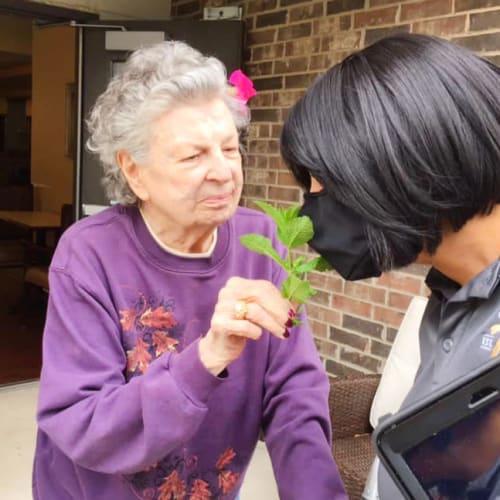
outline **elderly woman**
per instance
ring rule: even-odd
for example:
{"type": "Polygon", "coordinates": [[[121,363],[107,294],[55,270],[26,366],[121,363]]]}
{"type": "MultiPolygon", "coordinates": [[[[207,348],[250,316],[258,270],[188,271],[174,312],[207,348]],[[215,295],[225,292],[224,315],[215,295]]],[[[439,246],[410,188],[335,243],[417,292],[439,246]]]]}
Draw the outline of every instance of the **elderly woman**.
{"type": "MultiPolygon", "coordinates": [[[[470,52],[444,40],[422,35],[397,35],[382,40],[350,56],[316,81],[290,112],[282,132],[281,144],[283,157],[306,192],[302,213],[312,217],[315,234],[311,244],[345,279],[354,280],[378,276],[384,271],[417,262],[432,266],[426,281],[432,293],[420,327],[421,365],[404,405],[413,402],[500,354],[500,69],[470,52]]],[[[500,498],[500,474],[477,478],[469,498],[500,498]]],[[[382,471],[378,496],[383,500],[396,500],[402,497],[382,471]]],[[[477,428],[477,440],[487,446],[494,442],[484,429],[477,428]]],[[[476,460],[477,454],[469,454],[464,460],[476,460]]]]}
{"type": "Polygon", "coordinates": [[[329,385],[310,333],[305,327],[290,328],[293,309],[277,290],[285,276],[270,259],[250,253],[239,244],[239,236],[252,231],[272,236],[276,228],[262,213],[238,207],[242,186],[242,168],[238,135],[248,124],[248,107],[230,91],[222,63],[179,42],[167,42],[134,52],[121,75],[114,78],[98,100],[89,119],[89,147],[99,155],[105,170],[104,182],[110,198],[120,203],[73,225],[61,238],[50,268],[50,295],[45,333],[38,413],[39,428],[34,469],[34,498],[39,500],[86,499],[96,500],[236,498],[261,430],[265,435],[282,499],[346,499],[331,452],[327,397],[329,385]]]}

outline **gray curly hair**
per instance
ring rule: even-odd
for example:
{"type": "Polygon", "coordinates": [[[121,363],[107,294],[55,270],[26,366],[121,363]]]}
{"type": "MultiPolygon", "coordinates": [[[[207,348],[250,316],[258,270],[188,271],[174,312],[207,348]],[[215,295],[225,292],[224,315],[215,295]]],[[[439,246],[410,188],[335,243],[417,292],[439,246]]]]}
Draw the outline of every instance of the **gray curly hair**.
{"type": "Polygon", "coordinates": [[[130,188],[116,160],[117,152],[124,149],[131,155],[135,162],[140,163],[147,159],[150,147],[151,129],[156,119],[171,108],[181,103],[187,103],[210,97],[219,97],[223,99],[231,112],[236,126],[240,133],[246,130],[249,122],[249,111],[245,103],[238,99],[230,92],[225,68],[221,61],[213,57],[207,57],[185,43],[177,41],[167,41],[134,51],[125,64],[122,72],[110,81],[107,88],[98,98],[90,113],[87,123],[89,134],[87,148],[98,156],[103,166],[104,172],[102,182],[109,199],[125,205],[133,205],[139,201],[130,188]]]}

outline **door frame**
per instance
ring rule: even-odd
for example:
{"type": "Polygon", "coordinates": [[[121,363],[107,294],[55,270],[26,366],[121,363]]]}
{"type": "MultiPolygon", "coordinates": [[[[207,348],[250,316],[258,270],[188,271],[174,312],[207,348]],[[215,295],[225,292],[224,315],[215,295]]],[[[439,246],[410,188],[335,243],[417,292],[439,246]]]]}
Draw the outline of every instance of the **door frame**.
{"type": "Polygon", "coordinates": [[[100,17],[97,14],[85,11],[52,5],[44,4],[31,0],[0,0],[0,14],[5,14],[38,19],[37,24],[54,23],[66,23],[69,21],[83,22],[96,20],[100,17]]]}
{"type": "MultiPolygon", "coordinates": [[[[66,25],[71,26],[75,24],[98,22],[100,16],[96,13],[70,8],[41,3],[31,0],[0,0],[0,15],[9,15],[34,19],[35,26],[44,27],[66,25]]],[[[79,50],[81,50],[77,44],[75,57],[78,65],[79,50]]],[[[77,159],[75,157],[74,162],[74,172],[76,169],[77,159]]],[[[79,36],[81,28],[75,27],[79,36]]],[[[73,179],[73,191],[75,182],[73,179]]]]}

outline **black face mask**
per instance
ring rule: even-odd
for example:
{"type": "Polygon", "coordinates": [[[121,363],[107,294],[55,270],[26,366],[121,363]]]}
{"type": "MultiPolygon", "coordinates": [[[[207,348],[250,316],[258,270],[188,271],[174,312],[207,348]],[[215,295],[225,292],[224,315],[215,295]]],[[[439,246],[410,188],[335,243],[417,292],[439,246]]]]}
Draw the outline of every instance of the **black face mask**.
{"type": "Polygon", "coordinates": [[[313,222],[314,232],[314,238],[307,244],[331,264],[336,271],[346,280],[356,280],[380,276],[381,272],[380,268],[371,255],[369,248],[364,222],[357,214],[335,200],[324,191],[316,193],[309,193],[304,196],[305,200],[299,214],[309,216],[313,222]]]}

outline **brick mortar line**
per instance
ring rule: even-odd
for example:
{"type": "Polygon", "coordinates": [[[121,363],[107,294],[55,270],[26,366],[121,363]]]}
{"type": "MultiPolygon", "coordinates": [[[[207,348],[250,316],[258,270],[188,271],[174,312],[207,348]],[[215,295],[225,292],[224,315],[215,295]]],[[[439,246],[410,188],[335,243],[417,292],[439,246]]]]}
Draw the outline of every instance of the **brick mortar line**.
{"type": "MultiPolygon", "coordinates": [[[[470,19],[469,17],[468,22],[466,21],[466,28],[467,30],[463,33],[450,34],[449,36],[453,38],[457,38],[474,36],[478,36],[486,34],[492,34],[499,33],[500,31],[500,26],[499,26],[495,28],[491,28],[484,30],[470,30],[470,19]],[[467,25],[468,23],[469,25],[468,27],[467,25]]],[[[500,51],[500,46],[499,49],[500,51]]]]}
{"type": "Polygon", "coordinates": [[[452,13],[440,16],[435,16],[431,18],[423,18],[414,20],[410,22],[406,22],[400,21],[400,25],[408,24],[412,24],[417,22],[421,22],[434,21],[438,19],[449,19],[463,17],[461,16],[467,17],[467,12],[462,12],[464,13],[452,13]]]}
{"type": "MultiPolygon", "coordinates": [[[[489,8],[484,8],[461,11],[456,11],[452,8],[451,13],[434,16],[422,17],[409,20],[404,20],[400,19],[400,16],[403,4],[397,4],[398,9],[396,13],[396,21],[393,23],[377,25],[376,27],[383,26],[394,26],[400,24],[409,24],[415,22],[441,18],[472,14],[492,12],[499,11],[500,9],[498,6],[489,8]]],[[[260,27],[249,30],[249,32],[257,32],[272,29],[278,29],[283,27],[294,26],[301,24],[313,23],[315,21],[329,19],[339,18],[347,15],[351,15],[357,13],[372,12],[380,9],[380,7],[373,7],[375,8],[353,10],[335,14],[325,15],[309,18],[305,20],[299,20],[282,24],[260,27]]],[[[347,33],[356,30],[342,30],[338,33],[347,33]]],[[[370,29],[369,25],[368,27],[362,27],[356,29],[370,29]]],[[[397,5],[391,4],[393,6],[397,5]]]]}
{"type": "Polygon", "coordinates": [[[500,10],[500,6],[494,6],[490,7],[486,7],[474,9],[470,9],[462,11],[457,11],[456,14],[462,14],[460,13],[469,14],[473,14],[491,12],[500,10]]]}
{"type": "Polygon", "coordinates": [[[320,354],[324,361],[328,360],[340,362],[340,359],[338,358],[333,357],[329,356],[321,351],[320,350],[320,354]]]}
{"type": "MultiPolygon", "coordinates": [[[[381,336],[380,338],[366,334],[362,334],[364,333],[359,331],[343,327],[339,327],[348,333],[353,334],[364,339],[371,340],[375,340],[385,345],[390,345],[389,341],[384,341],[381,336]]],[[[329,336],[327,340],[328,340],[335,343],[336,341],[330,337],[329,336]]],[[[341,343],[340,340],[339,343],[341,343]]]]}
{"type": "MultiPolygon", "coordinates": [[[[401,20],[398,25],[403,25],[407,24],[412,25],[416,23],[424,22],[428,22],[445,19],[456,17],[460,17],[461,13],[448,13],[450,14],[445,14],[436,16],[432,16],[419,18],[408,20],[401,20]]],[[[466,15],[466,12],[464,12],[463,15],[466,15]]],[[[395,27],[395,24],[390,25],[395,27]]]]}
{"type": "Polygon", "coordinates": [[[487,51],[476,53],[482,57],[484,57],[495,56],[500,55],[500,48],[496,51],[487,51]]]}
{"type": "MultiPolygon", "coordinates": [[[[360,365],[353,364],[349,361],[342,359],[341,360],[339,356],[339,359],[333,361],[337,361],[344,366],[352,368],[356,370],[356,371],[360,371],[364,370],[366,374],[367,373],[373,373],[370,369],[360,365]]],[[[376,360],[379,361],[379,359],[376,360]]]]}
{"type": "MultiPolygon", "coordinates": [[[[365,286],[375,290],[382,291],[392,291],[403,294],[403,295],[414,296],[414,294],[410,292],[401,292],[392,288],[387,287],[378,285],[378,284],[371,285],[367,284],[363,284],[362,286],[365,286]]],[[[323,289],[318,287],[315,287],[316,289],[333,293],[337,293],[332,291],[323,289]]],[[[335,277],[337,276],[335,275],[331,275],[335,277]]]]}
{"type": "Polygon", "coordinates": [[[378,361],[385,359],[385,358],[375,354],[368,350],[368,351],[361,350],[349,344],[344,343],[340,341],[333,342],[333,344],[336,345],[343,347],[341,348],[348,348],[353,350],[349,352],[353,352],[357,354],[361,354],[370,358],[370,359],[374,359],[378,361]]]}
{"type": "MultiPolygon", "coordinates": [[[[493,12],[500,11],[500,8],[497,7],[492,9],[472,11],[465,11],[453,12],[446,14],[417,18],[409,20],[404,20],[398,19],[393,23],[389,23],[379,24],[372,26],[369,25],[347,30],[337,31],[332,34],[341,34],[354,33],[358,31],[394,27],[405,25],[410,25],[419,22],[423,22],[454,17],[458,17],[462,15],[467,16],[471,14],[493,12]]],[[[325,36],[332,36],[327,34],[322,35],[309,36],[276,41],[272,43],[281,43],[289,41],[311,38],[322,38],[325,36]]],[[[323,16],[312,18],[307,22],[311,22],[317,20],[333,18],[337,15],[333,15],[329,16],[323,16]]],[[[287,23],[289,24],[274,25],[277,30],[281,27],[289,26],[293,26],[301,23],[287,23]]],[[[268,26],[251,30],[248,33],[256,31],[270,29],[268,26]]],[[[250,47],[258,47],[262,45],[270,45],[269,42],[265,43],[253,44],[250,47]]],[[[361,10],[360,12],[365,12],[365,10],[361,10]]]]}

